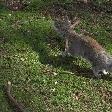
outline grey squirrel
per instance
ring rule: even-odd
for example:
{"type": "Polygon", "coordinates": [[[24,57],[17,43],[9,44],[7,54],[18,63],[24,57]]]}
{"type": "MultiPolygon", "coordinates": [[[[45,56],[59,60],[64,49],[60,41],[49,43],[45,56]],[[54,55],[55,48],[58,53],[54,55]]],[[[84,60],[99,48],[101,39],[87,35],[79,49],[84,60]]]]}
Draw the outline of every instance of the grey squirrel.
{"type": "Polygon", "coordinates": [[[54,22],[54,28],[58,34],[59,33],[62,37],[64,37],[66,41],[65,44],[65,50],[63,54],[66,55],[70,54],[71,55],[76,56],[80,56],[86,59],[91,63],[93,72],[95,76],[100,78],[102,74],[103,75],[106,75],[112,72],[112,56],[108,53],[106,51],[96,40],[88,36],[80,35],[74,31],[74,27],[80,22],[78,21],[74,22],[76,23],[71,23],[71,22],[68,17],[64,11],[60,12],[62,11],[60,9],[59,12],[57,10],[55,17],[52,18],[54,22]],[[63,13],[64,12],[64,15],[63,13]]]}

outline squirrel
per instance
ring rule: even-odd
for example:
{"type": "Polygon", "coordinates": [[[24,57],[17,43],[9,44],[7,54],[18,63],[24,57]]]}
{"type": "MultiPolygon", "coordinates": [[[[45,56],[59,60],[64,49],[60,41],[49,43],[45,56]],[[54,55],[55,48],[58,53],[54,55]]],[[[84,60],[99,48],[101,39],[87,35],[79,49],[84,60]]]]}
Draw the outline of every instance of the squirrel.
{"type": "Polygon", "coordinates": [[[63,10],[60,9],[55,11],[55,15],[52,19],[54,23],[54,28],[58,34],[59,33],[62,37],[64,37],[66,42],[65,43],[65,50],[63,54],[63,56],[69,54],[73,56],[80,56],[84,58],[90,62],[91,63],[93,72],[95,76],[96,77],[100,78],[102,75],[106,75],[112,72],[112,56],[108,53],[106,51],[96,40],[88,36],[81,35],[77,33],[74,31],[74,27],[81,21],[78,20],[74,22],[76,23],[72,23],[69,19],[67,15],[63,10]]]}

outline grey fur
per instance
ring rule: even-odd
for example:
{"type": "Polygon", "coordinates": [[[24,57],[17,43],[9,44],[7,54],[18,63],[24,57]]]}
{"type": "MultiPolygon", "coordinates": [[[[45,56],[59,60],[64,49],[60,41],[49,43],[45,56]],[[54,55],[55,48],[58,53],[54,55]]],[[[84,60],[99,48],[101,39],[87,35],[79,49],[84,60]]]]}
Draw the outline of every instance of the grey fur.
{"type": "Polygon", "coordinates": [[[76,25],[72,24],[71,23],[67,17],[67,16],[64,17],[60,19],[61,18],[56,18],[52,19],[54,20],[54,25],[55,29],[57,32],[58,33],[66,39],[65,52],[64,54],[69,54],[69,53],[74,56],[80,56],[86,59],[92,64],[92,68],[93,72],[96,77],[100,77],[102,75],[98,73],[101,71],[102,71],[102,73],[106,75],[107,73],[106,71],[112,72],[112,59],[111,55],[106,52],[106,51],[97,41],[90,37],[82,35],[80,35],[74,31],[74,27],[72,27],[76,25]]]}

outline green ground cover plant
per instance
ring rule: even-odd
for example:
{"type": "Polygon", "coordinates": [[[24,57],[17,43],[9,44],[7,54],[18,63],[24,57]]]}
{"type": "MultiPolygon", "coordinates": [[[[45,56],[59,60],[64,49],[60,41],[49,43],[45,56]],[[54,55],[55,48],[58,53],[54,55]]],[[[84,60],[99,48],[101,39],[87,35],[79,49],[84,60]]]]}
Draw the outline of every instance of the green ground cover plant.
{"type": "MultiPolygon", "coordinates": [[[[94,79],[91,69],[91,65],[85,60],[79,57],[67,57],[63,58],[59,55],[64,49],[64,40],[54,31],[52,21],[50,17],[44,17],[40,12],[39,8],[47,4],[47,1],[37,0],[32,0],[28,7],[21,11],[16,11],[16,12],[8,10],[5,6],[0,5],[0,112],[13,112],[7,101],[4,94],[3,88],[7,81],[11,81],[13,85],[12,86],[12,91],[13,95],[17,98],[17,100],[23,103],[27,112],[80,112],[112,112],[112,76],[99,79],[94,79]]],[[[91,35],[112,55],[112,14],[104,13],[91,13],[91,11],[87,11],[79,10],[78,12],[74,12],[74,15],[76,15],[80,18],[81,22],[75,29],[77,32],[82,33],[82,29],[86,30],[91,35]]]]}

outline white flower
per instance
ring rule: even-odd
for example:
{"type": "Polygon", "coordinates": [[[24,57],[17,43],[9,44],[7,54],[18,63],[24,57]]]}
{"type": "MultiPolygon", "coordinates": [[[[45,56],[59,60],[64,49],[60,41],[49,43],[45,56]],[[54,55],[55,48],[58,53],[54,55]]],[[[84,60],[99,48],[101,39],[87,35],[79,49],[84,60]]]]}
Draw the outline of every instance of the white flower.
{"type": "Polygon", "coordinates": [[[44,78],[43,80],[44,84],[46,81],[44,78]]]}
{"type": "Polygon", "coordinates": [[[55,85],[59,82],[55,81],[55,85]]]}
{"type": "Polygon", "coordinates": [[[56,89],[54,88],[50,90],[54,92],[56,89]]]}
{"type": "Polygon", "coordinates": [[[56,56],[57,56],[57,54],[53,55],[56,56]]]}
{"type": "Polygon", "coordinates": [[[52,73],[55,75],[57,75],[57,73],[55,72],[52,73]]]}
{"type": "Polygon", "coordinates": [[[10,16],[13,14],[8,14],[10,16]]]}
{"type": "Polygon", "coordinates": [[[24,58],[21,58],[21,61],[24,61],[24,58]]]}
{"type": "Polygon", "coordinates": [[[29,33],[30,31],[31,30],[26,31],[29,33]]]}

